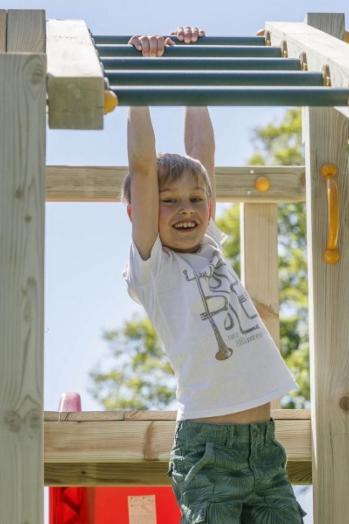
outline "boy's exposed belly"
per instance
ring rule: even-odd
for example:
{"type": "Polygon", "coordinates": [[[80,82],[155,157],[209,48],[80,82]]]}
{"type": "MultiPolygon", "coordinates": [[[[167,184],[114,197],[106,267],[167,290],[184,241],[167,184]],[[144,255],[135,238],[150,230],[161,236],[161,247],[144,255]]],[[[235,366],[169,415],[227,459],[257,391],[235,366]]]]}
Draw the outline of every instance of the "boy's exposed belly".
{"type": "Polygon", "coordinates": [[[231,423],[240,423],[242,424],[260,422],[269,421],[271,416],[271,402],[260,406],[239,412],[220,416],[216,416],[197,419],[191,419],[197,422],[220,423],[224,424],[231,423]]]}

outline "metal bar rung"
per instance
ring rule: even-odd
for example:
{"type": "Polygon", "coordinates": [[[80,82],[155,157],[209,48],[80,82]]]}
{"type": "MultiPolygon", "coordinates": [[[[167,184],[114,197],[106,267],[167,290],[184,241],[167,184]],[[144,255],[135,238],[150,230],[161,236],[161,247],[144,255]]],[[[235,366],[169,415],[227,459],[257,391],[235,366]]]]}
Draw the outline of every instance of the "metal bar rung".
{"type": "Polygon", "coordinates": [[[349,94],[349,88],[307,87],[272,87],[208,87],[204,86],[200,87],[118,87],[114,91],[121,106],[333,106],[348,106],[349,94]]]}
{"type": "MultiPolygon", "coordinates": [[[[227,36],[206,36],[198,39],[198,43],[191,43],[190,46],[199,44],[200,45],[242,45],[265,46],[265,38],[260,36],[235,36],[231,37],[227,36]]],[[[96,44],[127,44],[132,35],[127,36],[123,35],[119,36],[107,35],[91,35],[96,44]]],[[[165,38],[169,37],[179,45],[188,45],[173,35],[165,35],[165,38]]]]}
{"type": "MultiPolygon", "coordinates": [[[[273,57],[278,58],[282,56],[280,47],[254,46],[221,46],[190,45],[186,46],[170,46],[166,48],[165,57],[169,58],[176,57],[199,57],[203,58],[208,57],[259,57],[273,57]]],[[[101,59],[105,57],[142,57],[141,52],[136,49],[131,45],[124,44],[118,45],[102,45],[98,44],[96,47],[101,59]]]]}
{"type": "Polygon", "coordinates": [[[167,86],[186,85],[226,86],[233,85],[239,86],[248,85],[254,86],[265,85],[277,85],[292,86],[296,85],[319,86],[323,86],[323,78],[321,73],[314,72],[290,71],[225,71],[193,71],[188,74],[187,72],[167,71],[117,71],[105,70],[104,72],[110,83],[114,85],[115,89],[119,86],[127,85],[132,86],[158,86],[163,85],[167,86]]]}
{"type": "Polygon", "coordinates": [[[138,70],[213,70],[300,70],[300,60],[296,59],[282,58],[204,58],[168,58],[160,57],[156,58],[140,57],[138,58],[103,58],[101,61],[105,69],[112,70],[127,70],[125,69],[138,70]]]}

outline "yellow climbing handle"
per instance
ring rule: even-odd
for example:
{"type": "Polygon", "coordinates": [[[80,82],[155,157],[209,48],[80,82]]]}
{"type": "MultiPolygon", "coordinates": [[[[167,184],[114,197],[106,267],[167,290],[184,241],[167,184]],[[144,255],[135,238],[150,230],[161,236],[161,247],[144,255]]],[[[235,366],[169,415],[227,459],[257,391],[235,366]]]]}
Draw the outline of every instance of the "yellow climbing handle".
{"type": "Polygon", "coordinates": [[[324,253],[324,259],[327,264],[334,264],[338,262],[340,257],[338,247],[339,225],[339,209],[338,186],[335,177],[337,174],[337,167],[333,164],[323,164],[320,168],[320,174],[325,178],[327,194],[328,223],[327,242],[327,247],[324,253]]]}

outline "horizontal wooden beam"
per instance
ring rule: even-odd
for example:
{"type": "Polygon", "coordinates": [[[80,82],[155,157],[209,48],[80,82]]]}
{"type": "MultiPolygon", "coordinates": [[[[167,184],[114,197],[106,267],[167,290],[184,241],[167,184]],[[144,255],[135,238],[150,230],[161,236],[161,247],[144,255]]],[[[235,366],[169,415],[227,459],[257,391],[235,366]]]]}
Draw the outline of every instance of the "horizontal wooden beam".
{"type": "MultiPolygon", "coordinates": [[[[166,485],[170,483],[166,474],[169,455],[174,436],[176,412],[137,411],[133,412],[105,412],[62,413],[45,412],[45,485],[166,485]]],[[[311,484],[311,463],[312,457],[310,412],[306,410],[276,409],[271,411],[276,426],[276,437],[283,445],[287,451],[289,477],[293,484],[311,484]]]]}
{"type": "MultiPolygon", "coordinates": [[[[299,58],[303,52],[306,56],[307,67],[309,71],[321,71],[325,65],[329,66],[331,85],[335,87],[343,87],[347,88],[349,84],[349,59],[348,44],[335,37],[305,23],[283,22],[267,22],[265,27],[270,33],[272,46],[282,46],[285,41],[287,45],[287,53],[289,58],[299,58]]],[[[336,107],[336,109],[349,118],[349,109],[344,107],[336,107]]]]}
{"type": "Polygon", "coordinates": [[[53,129],[103,129],[104,93],[104,75],[93,43],[88,29],[85,22],[81,20],[47,20],[47,44],[48,78],[47,85],[48,91],[49,127],[53,129]]]}
{"type": "MultiPolygon", "coordinates": [[[[245,166],[241,167],[216,167],[216,182],[217,200],[221,202],[251,202],[268,203],[305,202],[305,175],[304,166],[245,166]],[[270,184],[268,191],[263,192],[256,190],[256,180],[260,177],[268,177],[270,184]]],[[[123,179],[129,170],[126,166],[116,167],[90,166],[47,166],[46,173],[46,202],[116,202],[120,200],[120,192],[123,179]]]]}

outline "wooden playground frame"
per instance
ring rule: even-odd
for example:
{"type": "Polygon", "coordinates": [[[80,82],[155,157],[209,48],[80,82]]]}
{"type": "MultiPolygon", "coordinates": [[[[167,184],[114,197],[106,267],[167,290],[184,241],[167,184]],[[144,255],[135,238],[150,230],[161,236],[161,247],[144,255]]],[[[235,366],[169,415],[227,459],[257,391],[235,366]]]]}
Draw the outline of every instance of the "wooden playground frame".
{"type": "MultiPolygon", "coordinates": [[[[43,485],[108,485],[167,484],[166,467],[175,424],[175,412],[43,413],[44,251],[44,201],[117,201],[124,168],[45,166],[46,107],[50,128],[101,129],[103,125],[104,76],[86,26],[82,21],[46,21],[44,11],[0,10],[0,116],[1,120],[0,163],[0,523],[42,523],[43,485]]],[[[277,202],[306,202],[308,251],[311,410],[282,410],[276,400],[272,405],[278,438],[287,449],[289,478],[294,483],[312,483],[314,490],[314,523],[319,524],[344,524],[349,513],[349,278],[349,247],[348,108],[312,107],[303,109],[303,134],[306,156],[306,167],[217,168],[217,200],[241,203],[241,278],[274,340],[279,345],[278,269],[277,264],[277,202]],[[333,230],[334,198],[339,209],[337,229],[333,230]],[[264,192],[258,182],[261,176],[268,179],[271,188],[264,192]],[[337,173],[320,171],[324,164],[335,164],[337,173]],[[325,257],[325,251],[339,254],[325,257]]],[[[349,49],[344,41],[344,16],[340,14],[308,14],[304,23],[266,23],[266,34],[272,44],[286,49],[289,57],[301,57],[308,70],[330,70],[332,86],[349,87],[349,49]]]]}

